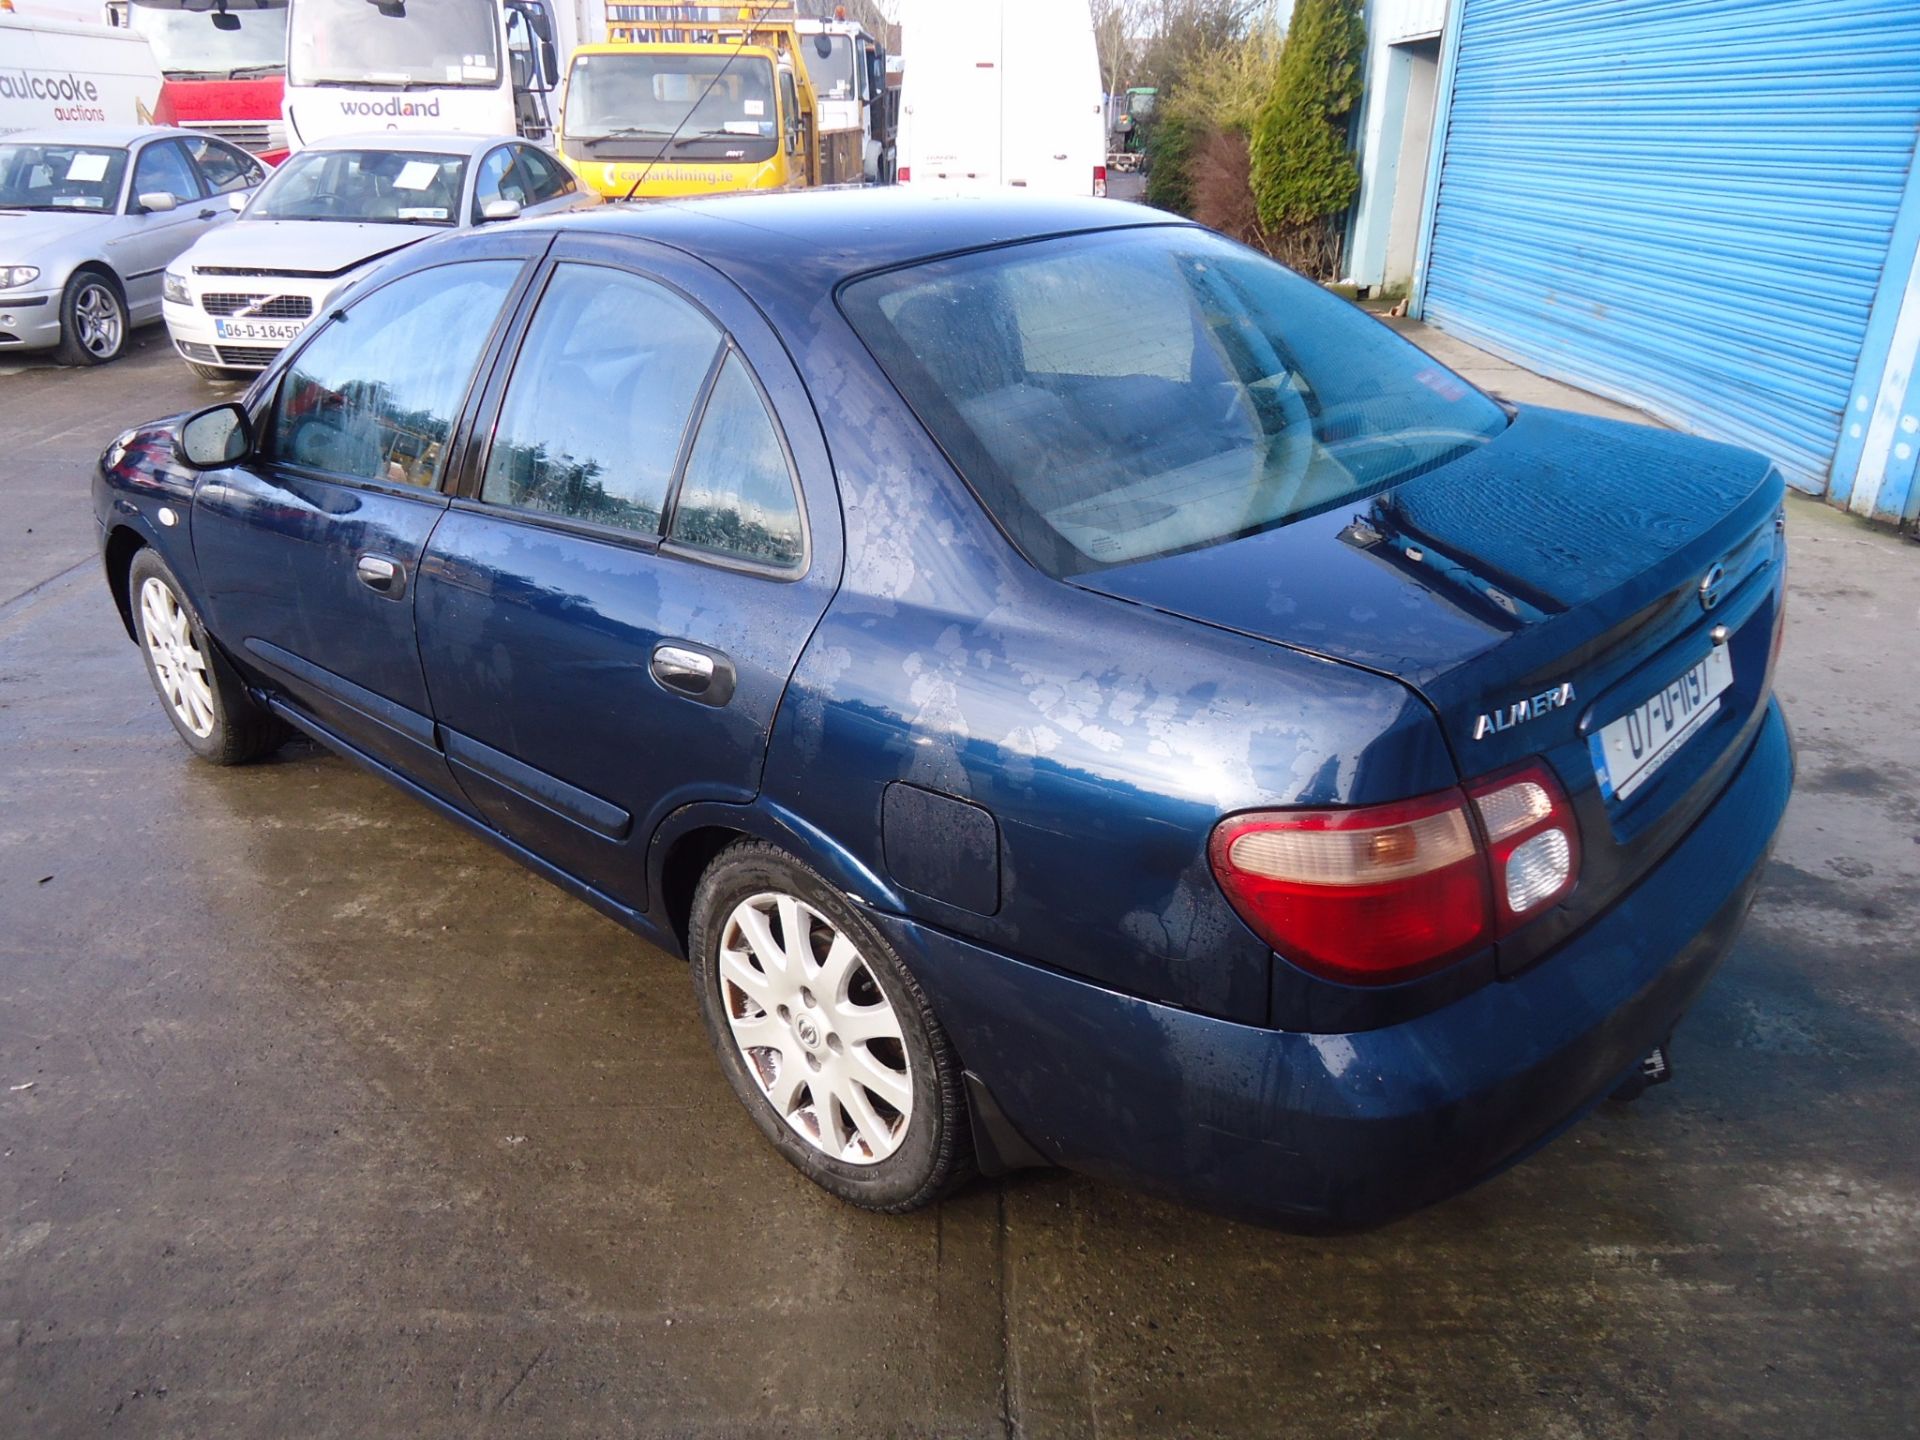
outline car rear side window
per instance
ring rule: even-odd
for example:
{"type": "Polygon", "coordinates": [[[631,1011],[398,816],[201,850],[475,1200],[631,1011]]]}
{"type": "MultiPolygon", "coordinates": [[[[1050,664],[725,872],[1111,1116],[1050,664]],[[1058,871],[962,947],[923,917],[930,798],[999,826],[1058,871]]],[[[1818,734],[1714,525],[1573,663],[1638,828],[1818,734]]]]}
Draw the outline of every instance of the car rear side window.
{"type": "Polygon", "coordinates": [[[796,569],[803,559],[804,541],[799,505],[784,446],[755,382],[737,353],[728,355],[706,406],[673,510],[670,538],[698,549],[780,569],[796,569]]]}
{"type": "Polygon", "coordinates": [[[455,263],[413,273],[369,293],[328,324],[294,359],[281,383],[266,449],[269,459],[354,479],[424,488],[436,486],[444,463],[446,443],[491,329],[522,265],[519,261],[489,260],[455,263]]]}
{"type": "Polygon", "coordinates": [[[557,266],[534,314],[510,380],[482,483],[482,500],[656,536],[689,419],[723,341],[719,327],[689,303],[657,283],[597,264],[565,263],[557,266]]]}
{"type": "Polygon", "coordinates": [[[259,184],[264,180],[264,170],[260,163],[244,152],[222,143],[201,136],[182,141],[212,194],[225,194],[259,184]]]}
{"type": "Polygon", "coordinates": [[[532,203],[541,203],[573,192],[578,188],[570,174],[558,162],[532,146],[519,146],[517,152],[520,168],[524,171],[533,191],[532,203]]]}
{"type": "Polygon", "coordinates": [[[842,308],[895,384],[1003,528],[1036,564],[1056,575],[1081,573],[1231,540],[1373,493],[1445,463],[1505,428],[1500,407],[1400,337],[1312,283],[1238,245],[1188,227],[1151,227],[1008,246],[867,277],[842,290],[842,308]]]}

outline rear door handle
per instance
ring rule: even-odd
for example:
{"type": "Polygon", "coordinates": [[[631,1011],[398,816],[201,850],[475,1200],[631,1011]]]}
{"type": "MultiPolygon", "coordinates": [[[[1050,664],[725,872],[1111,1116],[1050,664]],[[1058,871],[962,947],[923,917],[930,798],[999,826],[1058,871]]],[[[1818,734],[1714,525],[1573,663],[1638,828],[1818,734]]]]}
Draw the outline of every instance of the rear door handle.
{"type": "Polygon", "coordinates": [[[389,556],[373,553],[363,553],[356,561],[356,576],[367,587],[388,598],[399,598],[405,591],[405,569],[402,564],[389,556]]]}
{"type": "Polygon", "coordinates": [[[736,676],[732,662],[722,653],[695,647],[684,642],[666,642],[655,647],[650,664],[650,672],[659,684],[676,693],[715,707],[726,705],[734,692],[736,676]]]}

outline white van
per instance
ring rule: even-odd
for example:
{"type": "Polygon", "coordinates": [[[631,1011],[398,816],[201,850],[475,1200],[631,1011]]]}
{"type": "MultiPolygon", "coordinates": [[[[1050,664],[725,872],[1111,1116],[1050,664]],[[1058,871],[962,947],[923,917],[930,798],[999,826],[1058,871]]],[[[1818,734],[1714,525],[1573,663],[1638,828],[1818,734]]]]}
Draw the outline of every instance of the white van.
{"type": "Polygon", "coordinates": [[[0,134],[74,123],[129,126],[173,123],[160,100],[164,79],[146,39],[132,32],[74,18],[75,6],[47,6],[39,13],[24,0],[13,10],[0,9],[0,134]]]}
{"type": "Polygon", "coordinates": [[[903,80],[898,138],[898,182],[938,193],[957,193],[1006,187],[1046,195],[1104,195],[1105,187],[1104,99],[1088,0],[909,0],[902,17],[903,80]]]}

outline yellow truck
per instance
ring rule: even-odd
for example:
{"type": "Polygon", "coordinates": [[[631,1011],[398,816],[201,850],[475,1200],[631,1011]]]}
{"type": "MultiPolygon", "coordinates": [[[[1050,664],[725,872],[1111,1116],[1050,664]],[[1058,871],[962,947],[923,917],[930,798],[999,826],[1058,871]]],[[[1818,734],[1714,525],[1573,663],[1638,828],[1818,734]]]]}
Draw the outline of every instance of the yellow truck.
{"type": "Polygon", "coordinates": [[[609,42],[576,48],[569,67],[558,131],[559,149],[585,184],[609,198],[688,196],[734,191],[795,189],[862,178],[821,144],[820,107],[790,4],[647,4],[613,0],[607,5],[609,42]]]}

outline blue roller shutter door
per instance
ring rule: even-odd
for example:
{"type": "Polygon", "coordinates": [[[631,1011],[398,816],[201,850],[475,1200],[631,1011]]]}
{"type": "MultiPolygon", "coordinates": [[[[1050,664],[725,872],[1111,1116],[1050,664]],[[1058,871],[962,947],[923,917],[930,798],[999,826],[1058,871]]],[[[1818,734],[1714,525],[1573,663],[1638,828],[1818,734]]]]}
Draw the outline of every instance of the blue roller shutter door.
{"type": "Polygon", "coordinates": [[[1464,8],[1425,278],[1425,318],[1444,329],[1543,372],[1641,407],[1683,429],[1751,446],[1773,456],[1796,486],[1823,490],[1920,123],[1920,5],[1910,0],[1460,0],[1464,8]]]}

